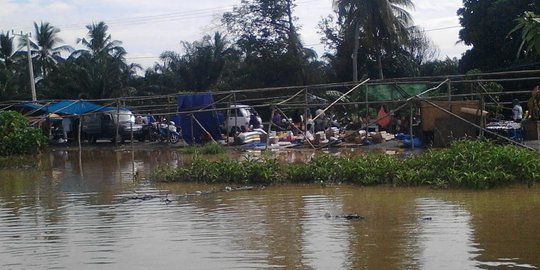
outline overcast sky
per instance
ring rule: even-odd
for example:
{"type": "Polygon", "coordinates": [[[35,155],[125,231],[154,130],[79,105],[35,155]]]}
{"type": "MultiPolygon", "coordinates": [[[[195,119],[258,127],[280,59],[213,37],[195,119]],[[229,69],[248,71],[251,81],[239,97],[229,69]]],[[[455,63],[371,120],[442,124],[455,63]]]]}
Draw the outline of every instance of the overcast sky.
{"type": "MultiPolygon", "coordinates": [[[[184,0],[180,1],[168,0],[133,0],[129,1],[123,0],[0,0],[0,31],[33,32],[33,22],[48,22],[61,29],[60,36],[66,44],[77,47],[76,40],[86,36],[87,30],[85,26],[93,22],[103,21],[109,25],[109,31],[113,39],[122,41],[128,53],[127,61],[141,64],[144,68],[152,66],[157,60],[160,53],[167,50],[181,52],[180,41],[191,41],[200,40],[202,36],[220,30],[219,19],[224,12],[232,10],[232,6],[240,4],[240,0],[184,0]]],[[[464,44],[458,43],[459,22],[455,12],[462,6],[461,0],[413,0],[416,9],[410,10],[416,25],[425,29],[440,51],[439,58],[452,57],[459,57],[467,48],[464,44]]],[[[324,48],[320,43],[320,36],[317,32],[317,25],[321,18],[332,13],[332,0],[297,0],[295,14],[299,19],[301,37],[305,46],[313,48],[321,55],[324,48]]]]}

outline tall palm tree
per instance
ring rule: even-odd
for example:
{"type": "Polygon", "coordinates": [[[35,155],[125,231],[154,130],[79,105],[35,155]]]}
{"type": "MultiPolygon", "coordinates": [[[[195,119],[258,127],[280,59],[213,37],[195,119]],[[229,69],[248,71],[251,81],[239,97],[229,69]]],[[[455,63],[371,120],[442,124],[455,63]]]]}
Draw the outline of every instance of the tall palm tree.
{"type": "Polygon", "coordinates": [[[217,32],[212,37],[208,35],[204,36],[201,41],[189,42],[181,42],[185,53],[182,55],[172,51],[166,51],[161,54],[160,57],[164,64],[157,66],[163,77],[168,85],[173,84],[177,88],[186,88],[192,90],[206,90],[211,87],[215,86],[221,82],[224,75],[225,66],[232,63],[235,52],[225,37],[221,33],[217,32]]]}
{"type": "MultiPolygon", "coordinates": [[[[34,21],[35,41],[30,40],[31,52],[37,60],[37,64],[40,68],[41,73],[43,77],[46,77],[48,72],[60,61],[64,61],[60,52],[65,51],[69,52],[73,50],[71,46],[67,45],[58,45],[64,41],[57,35],[61,31],[47,22],[41,22],[39,25],[34,21]]],[[[23,36],[22,45],[26,42],[25,38],[23,36]]]]}
{"type": "Polygon", "coordinates": [[[14,37],[7,33],[0,33],[0,100],[19,99],[27,99],[29,91],[25,91],[24,87],[27,86],[28,73],[25,72],[27,67],[24,61],[19,61],[19,59],[26,59],[26,54],[24,54],[15,49],[14,41],[14,37]]]}
{"type": "Polygon", "coordinates": [[[334,6],[338,13],[345,18],[345,24],[349,27],[354,27],[354,49],[352,57],[353,61],[353,80],[357,82],[358,78],[357,63],[360,36],[364,37],[364,43],[375,50],[378,66],[380,79],[384,78],[382,67],[382,57],[385,49],[392,45],[399,44],[408,40],[408,27],[412,25],[412,19],[406,8],[414,8],[412,0],[334,0],[334,6]]]}
{"type": "Polygon", "coordinates": [[[111,35],[107,33],[108,27],[105,22],[102,21],[97,23],[92,23],[91,25],[87,25],[88,33],[87,32],[88,39],[86,38],[78,39],[77,42],[82,44],[90,50],[93,55],[106,54],[112,55],[117,53],[121,54],[125,54],[125,48],[121,47],[122,41],[112,40],[111,35]]]}
{"type": "Polygon", "coordinates": [[[114,40],[108,32],[108,26],[103,22],[98,22],[86,26],[88,32],[86,37],[77,40],[77,43],[84,45],[86,49],[74,51],[69,58],[76,58],[78,63],[80,63],[78,77],[82,78],[76,83],[81,84],[82,95],[94,98],[105,98],[132,92],[120,90],[128,86],[128,79],[132,77],[137,66],[133,65],[128,65],[125,60],[126,52],[122,46],[120,41],[114,40]]]}
{"type": "Polygon", "coordinates": [[[13,37],[9,36],[9,32],[5,34],[3,33],[4,32],[0,33],[0,61],[7,67],[11,66],[12,62],[13,62],[12,58],[15,52],[14,51],[13,37]]]}

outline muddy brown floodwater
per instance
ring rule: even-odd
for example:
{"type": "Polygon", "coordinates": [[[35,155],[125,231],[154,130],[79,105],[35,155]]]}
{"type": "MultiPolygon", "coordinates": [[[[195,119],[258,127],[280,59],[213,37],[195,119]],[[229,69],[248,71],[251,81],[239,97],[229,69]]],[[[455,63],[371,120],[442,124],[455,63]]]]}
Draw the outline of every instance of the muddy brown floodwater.
{"type": "MultiPolygon", "coordinates": [[[[412,189],[407,188],[303,185],[286,185],[231,192],[220,191],[224,186],[152,183],[149,179],[150,171],[161,162],[177,163],[187,158],[174,149],[115,150],[104,147],[79,151],[75,149],[53,149],[41,157],[35,166],[16,170],[0,169],[0,269],[326,269],[538,269],[540,265],[540,188],[512,187],[487,191],[412,189]],[[360,215],[360,219],[347,219],[345,215],[360,215]]],[[[290,162],[308,159],[316,153],[309,151],[280,151],[279,157],[290,162]]]]}

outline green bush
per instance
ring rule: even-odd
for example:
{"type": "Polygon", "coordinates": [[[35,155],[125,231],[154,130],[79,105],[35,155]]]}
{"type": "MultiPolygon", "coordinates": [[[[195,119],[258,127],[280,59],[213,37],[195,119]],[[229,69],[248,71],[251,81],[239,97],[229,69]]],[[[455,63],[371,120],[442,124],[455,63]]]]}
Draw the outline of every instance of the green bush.
{"type": "Polygon", "coordinates": [[[0,156],[7,156],[39,153],[46,146],[47,140],[40,129],[30,127],[28,121],[24,116],[17,112],[11,111],[2,111],[0,114],[0,156]]]}
{"type": "Polygon", "coordinates": [[[295,183],[301,183],[324,182],[335,182],[335,170],[333,169],[336,164],[336,158],[330,155],[322,155],[312,159],[309,163],[303,164],[291,164],[285,169],[286,173],[286,178],[288,182],[295,183]]]}
{"type": "Polygon", "coordinates": [[[251,158],[242,161],[225,158],[215,161],[211,161],[203,159],[199,155],[195,155],[190,163],[180,167],[174,168],[167,165],[160,165],[152,172],[152,178],[158,181],[169,182],[173,181],[184,182],[218,183],[227,184],[274,184],[280,182],[281,177],[280,170],[281,166],[277,160],[264,158],[259,159],[251,158]]]}
{"type": "Polygon", "coordinates": [[[201,146],[191,146],[187,147],[184,151],[184,153],[189,154],[197,154],[212,155],[221,154],[225,153],[225,148],[221,145],[217,143],[212,142],[212,143],[205,144],[201,146]]]}
{"type": "Polygon", "coordinates": [[[401,159],[394,156],[379,154],[372,154],[357,156],[344,156],[320,155],[307,163],[283,164],[274,159],[265,158],[240,160],[223,159],[216,161],[207,161],[196,156],[191,163],[172,172],[159,166],[155,179],[163,181],[191,181],[211,183],[272,184],[285,182],[294,183],[320,183],[327,184],[348,183],[366,186],[371,185],[390,184],[396,186],[430,186],[440,188],[462,188],[485,189],[517,183],[532,185],[540,178],[540,155],[532,151],[511,145],[498,145],[485,141],[464,141],[455,141],[448,149],[428,150],[421,154],[401,159]]]}
{"type": "Polygon", "coordinates": [[[498,145],[485,141],[462,140],[453,142],[448,149],[432,150],[417,156],[404,160],[402,170],[398,170],[395,180],[396,185],[429,185],[439,187],[450,187],[484,189],[516,183],[524,183],[531,185],[536,182],[540,175],[539,169],[540,157],[537,153],[511,145],[498,145]]]}

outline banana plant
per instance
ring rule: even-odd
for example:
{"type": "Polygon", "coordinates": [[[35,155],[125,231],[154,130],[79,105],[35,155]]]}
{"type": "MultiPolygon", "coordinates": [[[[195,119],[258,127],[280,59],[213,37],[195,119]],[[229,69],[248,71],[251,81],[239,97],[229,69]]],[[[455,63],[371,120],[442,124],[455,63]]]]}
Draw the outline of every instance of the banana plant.
{"type": "Polygon", "coordinates": [[[521,31],[521,36],[522,42],[520,46],[516,55],[516,59],[520,57],[521,53],[526,52],[534,52],[540,56],[540,16],[530,11],[526,11],[524,14],[516,19],[517,25],[508,33],[507,38],[512,34],[518,31],[521,31]]]}

